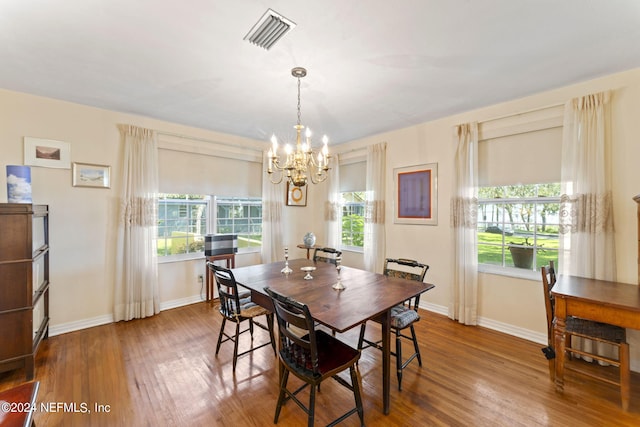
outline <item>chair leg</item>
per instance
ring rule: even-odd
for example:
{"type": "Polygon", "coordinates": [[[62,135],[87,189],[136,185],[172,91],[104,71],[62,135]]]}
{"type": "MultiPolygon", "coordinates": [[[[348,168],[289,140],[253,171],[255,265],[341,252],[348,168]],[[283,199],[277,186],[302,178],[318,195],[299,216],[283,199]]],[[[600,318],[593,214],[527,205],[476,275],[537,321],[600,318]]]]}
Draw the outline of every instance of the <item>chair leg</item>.
{"type": "Polygon", "coordinates": [[[220,330],[218,340],[217,342],[215,355],[217,356],[219,352],[224,334],[224,331],[226,322],[226,318],[224,316],[223,319],[220,330]]]}
{"type": "Polygon", "coordinates": [[[285,397],[285,392],[287,384],[289,372],[288,370],[284,369],[281,379],[279,395],[277,403],[276,411],[274,419],[274,424],[277,424],[281,409],[284,403],[285,397]]]}
{"type": "Polygon", "coordinates": [[[402,371],[403,370],[402,365],[402,347],[401,343],[400,330],[396,328],[396,362],[397,368],[398,386],[398,390],[401,391],[402,371]]]}
{"type": "Polygon", "coordinates": [[[410,327],[415,352],[417,355],[418,362],[420,367],[422,367],[422,363],[420,351],[418,343],[417,338],[413,324],[410,327]]]}
{"type": "Polygon", "coordinates": [[[236,325],[235,335],[234,344],[233,365],[233,373],[234,371],[235,373],[238,356],[238,347],[240,331],[240,324],[239,321],[236,325]]]}
{"type": "Polygon", "coordinates": [[[630,397],[630,372],[629,349],[629,345],[626,343],[622,343],[619,347],[620,377],[621,397],[623,411],[627,411],[628,409],[630,397]]]}
{"type": "Polygon", "coordinates": [[[356,406],[359,417],[360,418],[361,426],[364,426],[364,419],[362,399],[360,387],[360,379],[357,371],[354,366],[350,366],[350,372],[351,378],[355,401],[356,406]]]}
{"type": "Polygon", "coordinates": [[[308,427],[314,427],[315,409],[316,391],[316,387],[311,386],[313,387],[310,387],[310,398],[308,412],[308,427]]]}
{"type": "Polygon", "coordinates": [[[266,315],[268,328],[272,347],[274,352],[274,355],[277,355],[276,345],[275,341],[274,330],[274,313],[270,313],[266,315]]]}
{"type": "Polygon", "coordinates": [[[254,326],[253,320],[251,317],[249,320],[249,327],[251,339],[253,340],[254,326]]]}

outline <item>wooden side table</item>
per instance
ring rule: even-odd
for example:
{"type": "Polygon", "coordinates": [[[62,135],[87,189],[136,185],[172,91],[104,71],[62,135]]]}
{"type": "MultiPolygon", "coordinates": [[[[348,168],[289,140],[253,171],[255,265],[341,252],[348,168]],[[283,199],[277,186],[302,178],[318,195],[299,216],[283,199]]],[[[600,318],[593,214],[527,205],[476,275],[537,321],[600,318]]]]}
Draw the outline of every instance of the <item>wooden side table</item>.
{"type": "Polygon", "coordinates": [[[0,392],[0,401],[3,407],[0,411],[0,427],[36,426],[33,420],[33,414],[36,410],[36,399],[39,386],[39,382],[29,382],[5,391],[0,392]]]}
{"type": "Polygon", "coordinates": [[[324,247],[320,245],[307,246],[303,244],[298,244],[297,247],[301,249],[306,249],[307,253],[306,252],[306,257],[309,261],[310,257],[310,250],[313,249],[320,248],[324,247]]]}
{"type": "Polygon", "coordinates": [[[206,264],[206,262],[213,262],[222,260],[226,260],[226,267],[230,269],[235,268],[235,253],[228,253],[230,254],[225,254],[209,256],[205,257],[205,261],[206,294],[206,301],[210,301],[210,304],[213,305],[214,287],[214,278],[210,270],[206,264]]]}

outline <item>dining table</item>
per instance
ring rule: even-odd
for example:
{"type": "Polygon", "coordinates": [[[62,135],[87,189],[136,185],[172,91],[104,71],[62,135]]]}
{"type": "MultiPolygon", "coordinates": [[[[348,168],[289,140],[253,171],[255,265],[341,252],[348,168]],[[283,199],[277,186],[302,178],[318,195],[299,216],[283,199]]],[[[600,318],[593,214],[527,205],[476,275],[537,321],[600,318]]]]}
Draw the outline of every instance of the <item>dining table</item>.
{"type": "Polygon", "coordinates": [[[250,290],[252,299],[256,303],[273,311],[273,303],[263,288],[268,287],[277,292],[307,305],[312,316],[316,322],[336,332],[341,333],[374,319],[382,324],[382,357],[383,411],[385,415],[389,414],[390,402],[391,316],[391,308],[411,298],[434,288],[433,284],[393,277],[356,268],[323,262],[316,262],[306,259],[288,260],[288,265],[292,271],[288,275],[282,272],[286,262],[276,262],[236,268],[232,270],[238,285],[250,290]],[[308,272],[301,269],[312,266],[314,271],[308,271],[312,278],[304,279],[308,272]],[[339,281],[345,289],[334,289],[339,281]]]}

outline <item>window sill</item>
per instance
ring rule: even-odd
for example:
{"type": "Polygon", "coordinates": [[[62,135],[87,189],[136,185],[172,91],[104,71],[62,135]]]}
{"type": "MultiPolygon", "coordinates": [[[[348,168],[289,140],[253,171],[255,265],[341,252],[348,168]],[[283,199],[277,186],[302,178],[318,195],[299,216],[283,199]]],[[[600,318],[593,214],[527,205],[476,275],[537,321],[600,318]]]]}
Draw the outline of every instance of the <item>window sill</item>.
{"type": "Polygon", "coordinates": [[[159,264],[188,261],[195,260],[204,260],[204,252],[193,252],[195,253],[179,254],[171,255],[158,257],[157,262],[159,264]]]}
{"type": "Polygon", "coordinates": [[[344,252],[350,252],[363,254],[363,248],[359,247],[347,246],[342,246],[344,247],[340,247],[340,250],[344,252]]]}
{"type": "MultiPolygon", "coordinates": [[[[204,260],[205,257],[204,252],[194,252],[196,253],[180,254],[158,257],[157,263],[160,264],[189,261],[196,260],[204,260]]],[[[250,250],[237,251],[236,256],[240,255],[258,253],[262,252],[260,248],[254,248],[250,250]]]]}
{"type": "Polygon", "coordinates": [[[483,264],[478,264],[478,272],[482,273],[505,276],[537,281],[537,280],[541,280],[540,272],[526,269],[499,266],[483,264]]]}

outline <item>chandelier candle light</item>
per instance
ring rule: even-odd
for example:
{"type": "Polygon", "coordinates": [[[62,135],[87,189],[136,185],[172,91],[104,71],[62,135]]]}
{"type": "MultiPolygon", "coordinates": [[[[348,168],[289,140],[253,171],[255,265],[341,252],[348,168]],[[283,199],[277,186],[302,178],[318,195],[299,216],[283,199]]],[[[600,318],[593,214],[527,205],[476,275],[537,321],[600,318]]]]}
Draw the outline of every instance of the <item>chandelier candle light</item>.
{"type": "Polygon", "coordinates": [[[269,161],[267,172],[272,183],[279,184],[285,176],[289,183],[297,187],[302,187],[309,181],[315,184],[326,180],[331,158],[328,152],[328,139],[325,134],[322,139],[324,145],[319,153],[314,153],[311,147],[311,130],[306,127],[304,144],[302,141],[301,132],[305,128],[301,123],[300,84],[301,78],[305,77],[307,73],[306,69],[301,67],[292,68],[291,74],[298,79],[297,125],[293,126],[296,130],[296,147],[295,152],[288,143],[285,147],[286,159],[283,164],[278,155],[278,144],[276,136],[272,134],[271,141],[272,146],[268,151],[269,161]],[[274,170],[280,172],[279,179],[274,180],[274,170]]]}

